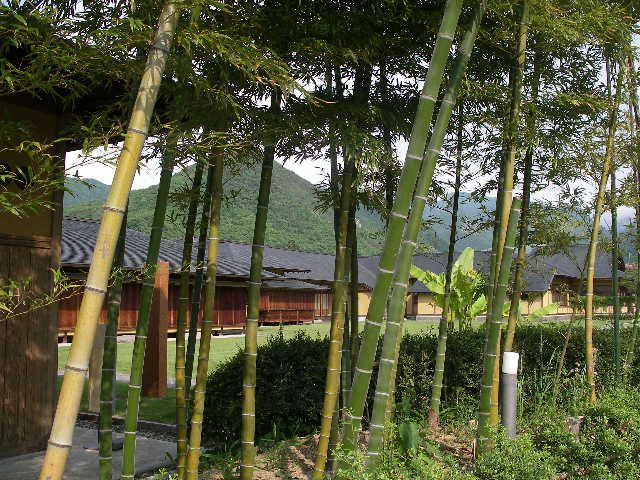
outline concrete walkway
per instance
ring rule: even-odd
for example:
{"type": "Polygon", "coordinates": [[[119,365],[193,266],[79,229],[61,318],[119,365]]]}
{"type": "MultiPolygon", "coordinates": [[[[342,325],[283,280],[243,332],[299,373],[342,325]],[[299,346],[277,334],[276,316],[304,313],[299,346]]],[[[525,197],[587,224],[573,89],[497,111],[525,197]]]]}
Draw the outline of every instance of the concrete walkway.
{"type": "MultiPolygon", "coordinates": [[[[65,472],[64,479],[69,480],[89,480],[98,478],[97,430],[77,427],[74,434],[74,444],[72,448],[65,472]]],[[[174,443],[156,440],[142,437],[138,437],[136,444],[136,475],[147,473],[152,473],[163,467],[170,467],[173,463],[169,457],[176,458],[176,447],[174,443]]],[[[3,459],[0,459],[0,479],[23,480],[32,480],[38,477],[45,451],[3,459]]],[[[113,452],[113,479],[120,478],[122,455],[122,450],[113,452]]],[[[121,434],[115,433],[114,439],[122,438],[121,434]]]]}

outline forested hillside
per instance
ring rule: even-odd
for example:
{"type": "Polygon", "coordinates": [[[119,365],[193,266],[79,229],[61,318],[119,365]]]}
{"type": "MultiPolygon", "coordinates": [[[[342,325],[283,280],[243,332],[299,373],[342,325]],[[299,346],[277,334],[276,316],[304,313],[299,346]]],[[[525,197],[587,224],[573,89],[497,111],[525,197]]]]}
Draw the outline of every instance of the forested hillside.
{"type": "MultiPolygon", "coordinates": [[[[277,246],[316,251],[330,251],[333,247],[333,226],[330,212],[318,212],[312,184],[284,167],[275,164],[271,200],[267,230],[267,244],[277,246]]],[[[222,212],[223,235],[225,239],[244,242],[251,242],[260,169],[250,168],[242,171],[241,175],[229,175],[225,180],[225,205],[222,212]]],[[[87,218],[99,218],[100,208],[106,197],[109,186],[93,179],[80,180],[69,177],[67,187],[72,193],[65,193],[65,215],[87,218]]],[[[450,215],[444,208],[443,202],[439,202],[437,208],[427,209],[426,215],[437,221],[428,223],[421,236],[421,243],[424,249],[445,250],[448,242],[450,215]]],[[[130,199],[131,205],[128,220],[130,228],[147,232],[151,223],[157,187],[151,187],[132,191],[130,199]]],[[[383,241],[383,223],[376,213],[361,211],[358,215],[359,237],[359,254],[366,255],[378,253],[383,241]]],[[[165,232],[166,238],[181,238],[183,234],[181,219],[182,207],[173,202],[170,206],[165,232]]],[[[486,229],[465,238],[460,242],[460,249],[470,245],[477,249],[490,248],[490,234],[486,229]]],[[[462,217],[471,219],[481,215],[481,207],[464,195],[459,211],[462,217]]],[[[184,188],[189,178],[183,172],[174,175],[173,190],[184,188]]],[[[487,205],[490,210],[494,208],[495,199],[490,198],[487,205]]]]}
{"type": "MultiPolygon", "coordinates": [[[[317,201],[313,193],[313,184],[287,169],[276,163],[274,170],[271,201],[267,231],[267,244],[277,246],[316,251],[330,251],[333,247],[333,226],[330,212],[317,212],[317,201]]],[[[225,239],[244,242],[251,242],[260,169],[248,168],[239,175],[228,176],[225,180],[225,205],[222,212],[223,235],[225,239]]],[[[99,218],[101,206],[108,192],[108,186],[94,179],[78,180],[70,177],[66,187],[74,193],[65,193],[65,215],[87,218],[99,218]]],[[[421,243],[424,249],[445,250],[448,242],[450,215],[444,208],[443,202],[439,202],[437,208],[427,209],[427,215],[437,221],[428,223],[421,236],[421,243]]],[[[148,232],[158,187],[153,186],[131,192],[131,206],[128,219],[129,228],[148,232]]],[[[361,211],[358,215],[359,237],[359,254],[366,255],[378,253],[383,241],[383,223],[376,213],[361,211]]],[[[183,209],[174,202],[170,206],[165,232],[166,238],[181,238],[183,234],[180,214],[183,209]]],[[[460,242],[460,249],[470,245],[477,249],[490,248],[490,234],[486,229],[465,238],[460,242]]],[[[481,215],[481,207],[464,195],[460,208],[460,217],[472,219],[481,215]]],[[[184,188],[188,176],[181,172],[174,176],[173,190],[184,188]]],[[[494,208],[495,199],[489,198],[488,209],[494,208]]]]}

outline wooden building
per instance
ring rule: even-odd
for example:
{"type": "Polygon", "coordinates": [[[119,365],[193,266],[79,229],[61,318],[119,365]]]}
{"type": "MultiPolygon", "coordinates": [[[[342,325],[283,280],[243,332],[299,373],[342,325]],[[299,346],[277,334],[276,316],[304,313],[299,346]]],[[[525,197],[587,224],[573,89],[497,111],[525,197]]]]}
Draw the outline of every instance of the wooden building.
{"type": "MultiPolygon", "coordinates": [[[[218,331],[233,329],[243,329],[246,321],[247,297],[246,283],[249,272],[250,245],[223,241],[219,247],[218,270],[214,317],[214,329],[218,331]]],[[[327,295],[327,287],[287,277],[265,270],[263,274],[263,286],[261,294],[260,324],[310,323],[316,320],[315,304],[317,295],[327,295]]],[[[124,283],[118,329],[121,334],[135,332],[138,313],[141,286],[136,273],[143,267],[149,235],[127,228],[127,234],[124,265],[128,272],[126,276],[130,280],[124,283]]],[[[62,247],[62,266],[66,274],[81,281],[86,275],[99,222],[84,219],[65,218],[63,224],[62,247]]],[[[171,333],[176,331],[179,302],[179,280],[178,268],[181,263],[182,245],[180,241],[164,240],[161,245],[159,260],[168,262],[171,270],[168,287],[168,328],[171,333]]],[[[60,300],[58,316],[58,336],[65,341],[72,334],[76,323],[81,299],[81,291],[60,300]]],[[[274,265],[268,247],[265,256],[266,264],[274,265]]],[[[199,316],[201,321],[203,306],[201,302],[199,316]]],[[[103,321],[107,310],[102,310],[103,321]]]]}
{"type": "MultiPolygon", "coordinates": [[[[526,315],[530,312],[556,302],[560,306],[554,316],[569,316],[572,312],[569,300],[571,296],[581,293],[584,275],[583,271],[588,247],[579,245],[571,248],[569,252],[547,256],[534,249],[528,254],[524,280],[524,290],[521,296],[521,314],[526,315]]],[[[439,317],[443,311],[435,302],[428,288],[420,282],[413,279],[408,293],[406,310],[408,318],[418,318],[439,317]]],[[[596,295],[606,296],[611,295],[611,281],[612,277],[611,254],[599,251],[596,258],[596,266],[594,282],[594,290],[596,295]]],[[[416,255],[413,260],[415,265],[426,271],[437,273],[444,273],[446,265],[446,254],[435,253],[426,255],[416,255]]],[[[489,252],[475,252],[474,269],[488,276],[489,264],[489,252]]],[[[599,307],[593,309],[596,314],[612,314],[612,307],[599,307]]],[[[625,267],[621,260],[616,267],[617,276],[623,277],[625,267]]],[[[622,312],[626,312],[628,307],[622,306],[622,312]]],[[[621,295],[625,294],[624,287],[621,287],[621,295]]]]}
{"type": "MultiPolygon", "coordinates": [[[[0,314],[0,457],[42,449],[46,444],[55,405],[57,354],[55,330],[56,306],[52,304],[38,309],[18,308],[19,315],[11,316],[4,312],[0,314]]],[[[0,286],[8,286],[11,281],[16,282],[17,289],[12,293],[27,299],[40,297],[52,289],[52,269],[59,266],[61,213],[59,208],[42,208],[25,212],[20,216],[0,210],[0,286]]],[[[45,143],[57,138],[61,117],[53,105],[43,105],[29,96],[0,97],[0,120],[7,129],[7,123],[18,124],[29,132],[28,139],[45,143]]],[[[0,151],[0,168],[17,173],[14,181],[0,184],[0,188],[8,192],[28,194],[30,180],[24,167],[35,167],[32,162],[37,160],[11,150],[0,151]]],[[[46,199],[54,205],[62,200],[59,191],[46,194],[46,199]]],[[[62,176],[62,170],[57,168],[49,172],[53,177],[62,176]]],[[[60,150],[51,152],[62,156],[64,152],[60,150]]]]}

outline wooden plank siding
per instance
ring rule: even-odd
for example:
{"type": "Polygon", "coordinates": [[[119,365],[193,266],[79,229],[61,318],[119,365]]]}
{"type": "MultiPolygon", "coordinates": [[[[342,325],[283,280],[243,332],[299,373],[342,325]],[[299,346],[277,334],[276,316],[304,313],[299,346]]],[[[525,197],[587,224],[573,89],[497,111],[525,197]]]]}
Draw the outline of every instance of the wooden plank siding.
{"type": "Polygon", "coordinates": [[[266,290],[261,293],[260,322],[264,324],[297,323],[309,323],[314,321],[315,317],[315,302],[316,294],[312,291],[286,290],[266,290]]]}
{"type": "MultiPolygon", "coordinates": [[[[330,294],[318,294],[313,291],[277,289],[273,290],[264,290],[261,295],[261,323],[303,323],[312,322],[319,317],[317,296],[323,295],[320,312],[326,312],[326,302],[330,311],[330,294]]],[[[216,292],[214,319],[214,328],[220,330],[232,328],[244,328],[246,320],[247,294],[243,285],[236,286],[218,286],[216,292]]],[[[140,291],[140,285],[135,283],[124,284],[123,290],[120,315],[118,323],[118,332],[122,334],[135,332],[140,291]]],[[[76,323],[81,297],[80,293],[64,299],[60,302],[58,314],[58,336],[65,337],[72,334],[76,323]]],[[[172,282],[169,286],[168,307],[168,331],[173,332],[177,327],[179,292],[179,285],[172,282]]],[[[203,312],[203,303],[200,304],[199,320],[201,324],[203,312]]],[[[107,315],[104,307],[101,315],[107,315]]]]}

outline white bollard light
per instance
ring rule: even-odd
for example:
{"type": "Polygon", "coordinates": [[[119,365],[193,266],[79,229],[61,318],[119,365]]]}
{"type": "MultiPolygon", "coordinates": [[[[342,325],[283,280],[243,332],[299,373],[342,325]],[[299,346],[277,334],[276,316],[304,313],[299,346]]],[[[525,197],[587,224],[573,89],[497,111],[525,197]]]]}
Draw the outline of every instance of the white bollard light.
{"type": "Polygon", "coordinates": [[[517,401],[517,375],[519,360],[519,354],[515,352],[503,352],[502,370],[501,401],[502,407],[501,418],[501,422],[510,438],[516,438],[517,401]]]}

